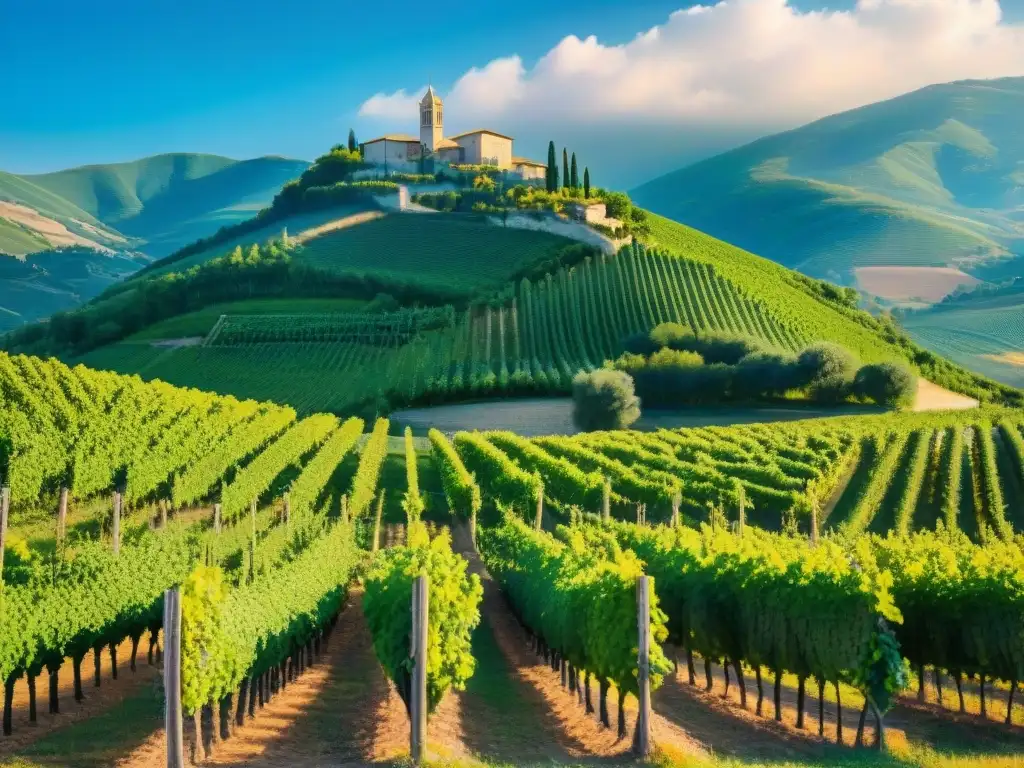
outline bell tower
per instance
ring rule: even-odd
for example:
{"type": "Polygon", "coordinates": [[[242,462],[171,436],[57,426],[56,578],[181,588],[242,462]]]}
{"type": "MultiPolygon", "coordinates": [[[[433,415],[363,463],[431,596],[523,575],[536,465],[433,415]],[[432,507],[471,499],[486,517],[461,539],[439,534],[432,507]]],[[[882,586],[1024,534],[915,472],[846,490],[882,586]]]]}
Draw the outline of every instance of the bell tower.
{"type": "Polygon", "coordinates": [[[434,152],[443,137],[443,103],[433,90],[431,85],[428,89],[420,103],[420,141],[429,152],[434,152]]]}

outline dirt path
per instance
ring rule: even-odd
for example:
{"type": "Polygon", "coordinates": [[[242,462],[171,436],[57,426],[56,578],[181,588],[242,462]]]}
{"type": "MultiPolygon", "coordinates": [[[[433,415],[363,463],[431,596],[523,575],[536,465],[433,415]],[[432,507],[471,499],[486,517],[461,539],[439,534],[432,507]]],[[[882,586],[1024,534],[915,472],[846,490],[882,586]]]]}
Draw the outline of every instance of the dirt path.
{"type": "MultiPolygon", "coordinates": [[[[746,670],[747,708],[741,708],[739,686],[733,673],[728,698],[725,694],[725,680],[721,665],[713,665],[713,689],[706,693],[703,661],[695,659],[697,686],[690,686],[682,656],[678,675],[668,677],[654,697],[655,709],[674,721],[686,724],[687,730],[717,753],[738,757],[791,759],[799,756],[825,758],[846,753],[836,746],[838,710],[832,685],[825,688],[824,737],[819,736],[817,683],[808,679],[805,695],[805,728],[797,729],[797,691],[791,680],[785,679],[781,692],[782,723],[774,721],[773,677],[765,670],[763,717],[756,715],[757,686],[753,674],[746,670]]],[[[927,745],[935,749],[961,748],[967,743],[978,749],[1004,750],[1008,747],[1024,750],[1024,730],[939,708],[935,703],[917,704],[912,695],[901,697],[899,704],[885,717],[886,739],[891,746],[904,747],[911,743],[927,745]]],[[[853,746],[863,697],[843,685],[842,732],[844,746],[853,746]]],[[[865,739],[869,744],[874,742],[874,723],[869,714],[865,729],[865,739]]],[[[943,692],[947,703],[955,693],[951,683],[943,692]]],[[[932,688],[928,701],[936,699],[932,688]]]]}
{"type": "Polygon", "coordinates": [[[60,714],[49,714],[49,676],[45,671],[36,680],[37,723],[29,722],[29,695],[27,681],[23,678],[17,682],[13,702],[12,735],[0,737],[0,758],[6,757],[57,730],[93,717],[120,706],[128,698],[136,694],[141,687],[152,683],[160,674],[156,666],[147,665],[148,633],[142,640],[134,674],[130,669],[131,641],[126,641],[118,647],[118,680],[112,680],[109,653],[104,650],[101,655],[102,668],[101,685],[98,689],[94,683],[94,655],[91,651],[83,660],[82,669],[84,701],[74,701],[72,661],[67,659],[60,671],[58,693],[60,714]]]}
{"type": "MultiPolygon", "coordinates": [[[[203,765],[243,765],[258,768],[333,766],[359,766],[398,759],[408,755],[409,723],[405,708],[393,686],[385,677],[373,651],[371,637],[361,608],[362,590],[353,592],[318,663],[274,698],[229,740],[224,741],[203,765]]],[[[455,697],[447,697],[431,720],[427,736],[431,752],[446,759],[465,757],[460,735],[461,714],[455,697]]],[[[165,735],[162,729],[118,765],[122,768],[161,768],[165,763],[165,735]]]]}
{"type": "Polygon", "coordinates": [[[291,238],[294,243],[300,245],[329,233],[381,218],[387,214],[380,211],[367,211],[354,214],[328,222],[324,224],[304,230],[291,238]]]}
{"type": "Polygon", "coordinates": [[[945,389],[923,378],[918,378],[916,395],[913,410],[917,412],[943,410],[961,410],[979,407],[979,401],[945,389]]]}
{"type": "MultiPolygon", "coordinates": [[[[576,696],[561,686],[560,675],[549,668],[530,650],[524,632],[510,611],[498,586],[490,577],[471,545],[466,527],[460,525],[454,532],[455,549],[469,559],[471,571],[480,575],[484,585],[484,596],[481,610],[486,631],[473,647],[484,669],[477,672],[463,697],[466,710],[473,713],[470,721],[464,724],[468,745],[492,760],[521,762],[544,761],[604,762],[629,757],[635,720],[635,702],[627,706],[627,738],[619,740],[615,728],[605,729],[594,714],[588,715],[576,696]],[[482,701],[475,688],[483,688],[494,669],[504,678],[491,692],[492,701],[482,701]],[[487,735],[486,751],[478,749],[474,737],[476,732],[487,735]],[[487,703],[494,712],[484,715],[487,703]],[[494,648],[485,647],[493,640],[494,648]]],[[[667,753],[681,756],[705,753],[703,748],[681,728],[656,714],[652,724],[654,741],[667,753]]],[[[596,707],[597,689],[594,685],[594,702],[596,707]]]]}

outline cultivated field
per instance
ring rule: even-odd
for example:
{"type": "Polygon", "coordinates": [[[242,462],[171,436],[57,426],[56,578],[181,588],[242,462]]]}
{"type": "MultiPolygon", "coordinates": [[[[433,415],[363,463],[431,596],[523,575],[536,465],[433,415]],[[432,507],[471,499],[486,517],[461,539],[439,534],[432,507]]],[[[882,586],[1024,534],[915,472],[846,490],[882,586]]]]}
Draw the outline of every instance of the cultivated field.
{"type": "Polygon", "coordinates": [[[920,766],[1009,765],[1024,749],[1024,710],[1010,703],[1020,644],[1001,642],[1016,620],[1024,562],[1012,538],[1021,529],[1023,424],[1018,412],[1001,410],[830,418],[796,422],[527,439],[507,432],[388,438],[388,424],[316,415],[299,421],[290,409],[187,391],[24,357],[1,357],[0,370],[10,440],[11,525],[0,600],[0,670],[8,691],[0,758],[19,766],[165,765],[164,691],[157,663],[168,642],[162,631],[164,589],[181,584],[184,629],[181,697],[187,748],[207,765],[385,764],[408,755],[409,720],[403,702],[412,573],[424,567],[431,585],[428,754],[461,765],[628,763],[638,717],[636,579],[643,572],[656,577],[649,631],[654,739],[658,765],[887,765],[920,766]],[[866,742],[878,740],[877,706],[893,756],[856,753],[858,713],[867,711],[866,742]],[[868,671],[905,692],[864,706],[868,671]],[[888,662],[904,656],[915,676],[888,662]],[[927,569],[942,562],[941,584],[927,569]]]}

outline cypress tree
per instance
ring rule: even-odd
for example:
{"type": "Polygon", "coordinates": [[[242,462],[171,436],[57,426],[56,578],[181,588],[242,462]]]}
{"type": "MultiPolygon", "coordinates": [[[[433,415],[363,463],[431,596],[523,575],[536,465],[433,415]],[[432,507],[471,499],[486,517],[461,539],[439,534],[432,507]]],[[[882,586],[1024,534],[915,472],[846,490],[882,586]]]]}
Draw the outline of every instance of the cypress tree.
{"type": "Polygon", "coordinates": [[[569,186],[570,178],[569,164],[567,150],[563,147],[562,169],[563,167],[562,180],[564,186],[569,186]]]}
{"type": "Polygon", "coordinates": [[[575,152],[571,155],[570,176],[570,186],[573,191],[578,190],[579,186],[578,170],[575,152]]]}
{"type": "Polygon", "coordinates": [[[584,197],[589,200],[590,197],[590,190],[591,188],[590,183],[589,168],[587,167],[584,171],[583,185],[584,189],[584,197]]]}
{"type": "Polygon", "coordinates": [[[353,129],[350,129],[348,137],[348,147],[349,151],[356,151],[358,145],[357,144],[356,137],[353,129]]]}
{"type": "Polygon", "coordinates": [[[546,178],[546,187],[548,192],[555,192],[558,187],[558,171],[555,147],[553,141],[549,141],[547,169],[546,178]]]}

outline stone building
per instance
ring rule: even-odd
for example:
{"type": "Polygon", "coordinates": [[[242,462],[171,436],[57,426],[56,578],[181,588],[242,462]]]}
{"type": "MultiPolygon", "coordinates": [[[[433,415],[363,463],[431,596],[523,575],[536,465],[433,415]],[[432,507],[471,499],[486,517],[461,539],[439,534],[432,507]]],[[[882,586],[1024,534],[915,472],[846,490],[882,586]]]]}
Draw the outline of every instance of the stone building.
{"type": "Polygon", "coordinates": [[[495,166],[525,180],[545,179],[546,165],[513,155],[513,137],[488,129],[477,129],[448,137],[444,137],[443,100],[429,87],[419,104],[420,138],[404,134],[390,134],[363,143],[364,160],[390,172],[394,171],[411,173],[435,171],[444,166],[458,164],[495,166]]]}

